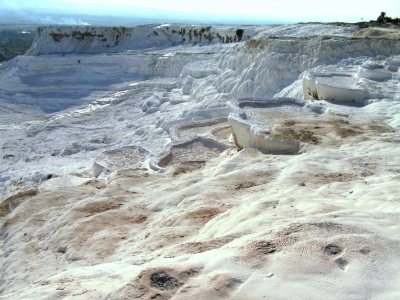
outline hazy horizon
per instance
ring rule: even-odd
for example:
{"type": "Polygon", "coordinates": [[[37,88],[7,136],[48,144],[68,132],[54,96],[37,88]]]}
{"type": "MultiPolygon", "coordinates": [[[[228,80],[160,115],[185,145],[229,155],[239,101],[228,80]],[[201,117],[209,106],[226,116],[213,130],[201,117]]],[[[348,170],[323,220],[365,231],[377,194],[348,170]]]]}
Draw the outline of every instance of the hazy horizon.
{"type": "Polygon", "coordinates": [[[170,2],[151,0],[145,2],[121,0],[52,0],[37,0],[33,1],[21,0],[2,0],[2,15],[11,15],[29,18],[36,22],[53,24],[64,24],[91,25],[89,21],[74,19],[68,20],[69,15],[74,17],[101,16],[113,18],[136,18],[138,22],[131,21],[138,25],[141,20],[164,22],[222,23],[261,24],[311,22],[347,22],[351,23],[374,20],[378,17],[381,11],[386,11],[388,15],[396,17],[396,12],[400,11],[400,1],[394,0],[383,0],[378,3],[374,1],[346,0],[337,0],[333,6],[313,0],[296,1],[284,0],[277,2],[268,1],[260,3],[254,0],[240,1],[217,1],[203,0],[200,5],[189,5],[184,1],[176,1],[170,2]],[[54,14],[63,15],[58,20],[54,14]]]}

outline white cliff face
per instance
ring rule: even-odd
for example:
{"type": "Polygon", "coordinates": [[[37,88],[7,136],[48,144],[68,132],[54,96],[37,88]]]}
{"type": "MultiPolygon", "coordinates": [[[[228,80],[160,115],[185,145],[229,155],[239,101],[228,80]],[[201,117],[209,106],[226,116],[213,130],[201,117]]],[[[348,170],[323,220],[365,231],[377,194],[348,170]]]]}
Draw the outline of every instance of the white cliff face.
{"type": "Polygon", "coordinates": [[[269,26],[209,26],[164,24],[138,26],[134,28],[51,27],[39,28],[39,35],[27,53],[0,66],[0,179],[2,198],[0,205],[3,239],[1,293],[11,299],[50,297],[117,299],[148,297],[206,299],[228,297],[238,299],[261,299],[268,286],[268,297],[279,298],[314,297],[321,296],[367,298],[378,294],[388,300],[397,290],[397,282],[383,286],[379,282],[398,278],[398,210],[397,204],[399,167],[397,163],[400,120],[400,44],[397,38],[361,38],[357,27],[320,24],[269,26]]]}
{"type": "Polygon", "coordinates": [[[67,27],[42,27],[38,29],[38,38],[34,41],[32,47],[26,52],[31,55],[78,53],[102,53],[127,51],[131,50],[162,49],[177,45],[190,45],[197,44],[204,45],[224,43],[234,43],[247,40],[253,37],[263,29],[259,26],[211,26],[168,24],[164,24],[159,26],[149,25],[137,26],[133,28],[117,27],[110,28],[73,26],[67,27]]]}

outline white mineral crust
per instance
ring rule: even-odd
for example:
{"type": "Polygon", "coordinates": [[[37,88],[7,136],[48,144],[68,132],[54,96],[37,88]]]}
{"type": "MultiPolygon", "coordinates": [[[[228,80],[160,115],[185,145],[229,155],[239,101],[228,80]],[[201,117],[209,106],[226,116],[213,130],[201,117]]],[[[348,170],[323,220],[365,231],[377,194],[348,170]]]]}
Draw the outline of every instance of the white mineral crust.
{"type": "Polygon", "coordinates": [[[310,24],[270,26],[215,26],[164,24],[138,26],[134,28],[41,27],[32,46],[26,53],[0,65],[0,184],[1,192],[0,213],[2,249],[0,253],[0,299],[264,299],[398,299],[400,283],[400,149],[400,42],[398,29],[383,30],[346,25],[310,24]]]}

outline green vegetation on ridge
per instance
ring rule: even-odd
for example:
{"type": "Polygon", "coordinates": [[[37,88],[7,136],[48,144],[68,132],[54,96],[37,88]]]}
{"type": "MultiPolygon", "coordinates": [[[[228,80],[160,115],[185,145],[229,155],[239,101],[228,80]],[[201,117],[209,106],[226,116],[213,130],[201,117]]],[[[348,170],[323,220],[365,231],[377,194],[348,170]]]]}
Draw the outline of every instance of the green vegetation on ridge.
{"type": "Polygon", "coordinates": [[[9,60],[18,55],[24,54],[26,50],[30,47],[34,39],[37,34],[37,30],[26,31],[18,29],[4,29],[0,31],[0,62],[9,60]]]}
{"type": "Polygon", "coordinates": [[[390,23],[398,25],[400,24],[400,19],[399,17],[393,18],[386,15],[386,12],[381,12],[380,16],[377,18],[377,22],[382,23],[390,23]]]}

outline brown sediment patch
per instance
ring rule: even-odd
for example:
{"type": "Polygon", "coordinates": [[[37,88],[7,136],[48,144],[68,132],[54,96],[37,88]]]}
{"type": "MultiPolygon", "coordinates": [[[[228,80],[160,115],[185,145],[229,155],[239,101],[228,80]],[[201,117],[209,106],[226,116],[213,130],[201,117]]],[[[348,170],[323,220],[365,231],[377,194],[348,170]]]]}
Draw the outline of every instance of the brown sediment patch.
{"type": "MultiPolygon", "coordinates": [[[[180,214],[164,219],[160,226],[171,226],[173,223],[175,227],[176,226],[183,223],[187,225],[189,223],[192,225],[204,225],[217,216],[232,208],[232,205],[223,204],[221,205],[216,201],[207,201],[202,203],[210,205],[211,206],[203,206],[194,210],[190,210],[187,208],[180,214]],[[218,205],[220,206],[213,206],[214,203],[218,205]]],[[[193,201],[203,201],[199,198],[193,201]]]]}
{"type": "MultiPolygon", "coordinates": [[[[338,146],[342,144],[342,140],[348,139],[365,140],[369,134],[377,136],[382,133],[392,132],[394,130],[385,124],[381,124],[375,121],[371,124],[366,120],[353,120],[341,118],[326,118],[319,117],[312,119],[289,119],[275,125],[271,132],[271,136],[281,140],[292,142],[300,142],[314,145],[331,146],[338,146]]],[[[343,116],[347,118],[349,116],[343,116]]]]}
{"type": "Polygon", "coordinates": [[[85,183],[85,185],[87,185],[95,187],[97,189],[103,189],[108,186],[107,185],[105,181],[103,180],[92,179],[85,183]]]}
{"type": "Polygon", "coordinates": [[[176,176],[183,173],[189,173],[202,168],[205,166],[205,161],[189,161],[185,162],[182,162],[174,166],[173,176],[176,176]]]}
{"type": "Polygon", "coordinates": [[[314,135],[314,132],[310,131],[311,130],[302,129],[298,131],[292,130],[294,129],[290,129],[284,128],[286,129],[280,129],[274,130],[272,136],[277,138],[281,140],[293,142],[302,142],[312,144],[319,144],[319,138],[314,135]]]}
{"type": "Polygon", "coordinates": [[[228,207],[224,205],[223,209],[224,208],[223,210],[219,208],[213,207],[203,207],[193,211],[188,212],[184,214],[184,218],[193,220],[197,223],[201,223],[205,224],[206,223],[215,217],[228,209],[228,207]]]}
{"type": "Polygon", "coordinates": [[[191,278],[199,275],[202,269],[198,267],[190,267],[186,268],[178,267],[174,268],[161,266],[159,267],[149,268],[140,272],[140,273],[127,284],[118,290],[108,295],[105,299],[171,299],[176,293],[185,288],[185,284],[190,283],[191,278]]]}
{"type": "Polygon", "coordinates": [[[125,201],[123,198],[117,198],[119,199],[114,199],[110,200],[110,199],[99,200],[91,202],[86,203],[82,206],[74,207],[73,210],[87,214],[87,216],[91,216],[92,215],[101,213],[109,210],[113,210],[118,209],[122,206],[125,201]]]}
{"type": "Polygon", "coordinates": [[[335,130],[336,134],[342,138],[345,138],[361,134],[363,133],[361,131],[357,131],[353,129],[349,128],[343,128],[337,127],[339,128],[335,128],[335,130]]]}
{"type": "MultiPolygon", "coordinates": [[[[75,224],[58,228],[55,233],[52,234],[50,243],[48,247],[51,249],[56,249],[60,246],[64,247],[63,253],[65,253],[67,261],[84,260],[83,264],[87,264],[96,263],[100,260],[109,259],[121,245],[129,236],[127,233],[133,224],[139,224],[137,226],[145,221],[148,217],[141,214],[129,216],[121,213],[115,214],[110,211],[77,220],[75,224]]],[[[48,232],[43,232],[43,236],[51,234],[48,232]]]]}
{"type": "Polygon", "coordinates": [[[286,247],[293,245],[299,240],[297,236],[276,236],[273,235],[268,238],[247,242],[242,248],[242,254],[236,258],[238,261],[246,263],[251,265],[251,268],[256,269],[260,268],[267,262],[278,252],[282,251],[286,247]]]}
{"type": "Polygon", "coordinates": [[[0,218],[5,216],[10,213],[10,211],[8,203],[7,203],[3,205],[0,205],[0,218]]]}
{"type": "Polygon", "coordinates": [[[214,136],[219,139],[226,140],[229,138],[232,133],[231,127],[228,124],[227,126],[213,130],[211,133],[214,136]]]}
{"type": "Polygon", "coordinates": [[[344,138],[357,135],[363,133],[361,127],[357,125],[351,124],[348,120],[340,119],[333,119],[335,120],[327,121],[327,124],[332,124],[333,126],[334,131],[339,137],[344,138]]]}
{"type": "Polygon", "coordinates": [[[285,126],[294,126],[296,123],[296,121],[292,120],[287,120],[283,122],[282,125],[285,126]]]}
{"type": "Polygon", "coordinates": [[[183,140],[191,138],[194,138],[199,135],[205,134],[205,133],[213,131],[218,128],[224,125],[227,125],[227,120],[225,119],[215,119],[213,120],[209,120],[185,124],[177,128],[172,130],[175,137],[179,140],[183,140]]]}
{"type": "MultiPolygon", "coordinates": [[[[21,209],[18,212],[7,217],[2,227],[4,229],[9,226],[14,225],[17,223],[23,223],[28,224],[39,215],[46,223],[50,216],[51,215],[43,215],[42,212],[45,208],[48,209],[59,207],[63,208],[66,204],[81,200],[93,196],[95,193],[95,189],[83,185],[72,189],[66,189],[66,188],[58,190],[56,195],[53,191],[49,192],[43,192],[39,193],[35,190],[25,192],[20,195],[11,196],[16,197],[15,200],[17,204],[25,206],[21,209]]],[[[33,221],[31,225],[36,222],[33,221]]]]}
{"type": "Polygon", "coordinates": [[[223,176],[222,184],[227,187],[228,190],[240,191],[259,186],[266,184],[273,180],[277,174],[276,171],[254,171],[250,172],[244,172],[232,174],[227,175],[223,176]]]}
{"type": "Polygon", "coordinates": [[[116,212],[110,211],[111,215],[114,215],[114,218],[120,221],[122,225],[123,224],[141,224],[148,220],[148,215],[141,213],[143,214],[134,214],[126,212],[120,213],[122,212],[116,212]]]}
{"type": "Polygon", "coordinates": [[[10,213],[12,209],[14,209],[22,203],[27,200],[34,196],[35,196],[40,192],[36,189],[31,189],[33,190],[26,190],[19,192],[16,194],[4,199],[0,204],[0,217],[6,216],[6,215],[10,213]]]}
{"type": "Polygon", "coordinates": [[[277,251],[277,244],[273,241],[258,241],[251,244],[250,247],[253,251],[258,253],[261,254],[269,254],[273,253],[277,251]]]}
{"type": "Polygon", "coordinates": [[[289,119],[275,125],[271,132],[271,136],[279,140],[287,141],[292,142],[313,144],[314,145],[321,144],[323,141],[323,137],[327,134],[328,130],[321,122],[317,122],[312,120],[295,120],[289,119]]]}
{"type": "Polygon", "coordinates": [[[232,236],[227,236],[200,242],[194,242],[184,243],[179,246],[180,250],[185,253],[191,253],[193,254],[205,252],[223,247],[225,245],[231,242],[236,238],[232,236]]]}
{"type": "Polygon", "coordinates": [[[237,190],[249,188],[257,185],[257,183],[252,181],[246,181],[248,182],[243,182],[235,183],[233,187],[234,187],[235,190],[237,190]]]}
{"type": "Polygon", "coordinates": [[[270,239],[257,240],[251,242],[245,246],[247,250],[248,255],[253,256],[258,256],[269,255],[281,251],[284,247],[292,245],[297,242],[299,238],[295,236],[281,235],[273,234],[270,239]]]}
{"type": "Polygon", "coordinates": [[[368,127],[369,129],[377,132],[380,133],[392,132],[393,130],[393,129],[387,126],[383,125],[376,125],[372,124],[374,125],[368,125],[368,127]]]}
{"type": "Polygon", "coordinates": [[[272,234],[278,237],[285,237],[293,235],[298,239],[300,239],[300,236],[309,237],[313,237],[316,233],[321,237],[330,237],[334,234],[355,234],[372,233],[366,230],[366,229],[351,225],[346,225],[331,221],[311,221],[307,222],[297,222],[289,224],[281,228],[272,234]]]}

